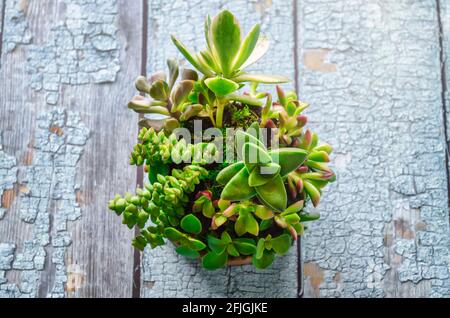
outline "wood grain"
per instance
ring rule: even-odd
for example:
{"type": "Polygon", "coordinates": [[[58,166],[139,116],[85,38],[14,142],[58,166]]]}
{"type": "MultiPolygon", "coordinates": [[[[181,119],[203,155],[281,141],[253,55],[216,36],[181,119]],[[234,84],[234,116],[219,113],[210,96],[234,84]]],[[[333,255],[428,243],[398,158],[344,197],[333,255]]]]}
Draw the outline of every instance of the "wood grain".
{"type": "MultiPolygon", "coordinates": [[[[136,183],[135,169],[128,165],[128,155],[137,133],[137,117],[126,109],[127,99],[134,94],[133,78],[140,73],[142,21],[141,16],[142,2],[119,0],[117,4],[117,17],[110,25],[118,25],[117,40],[120,46],[120,70],[114,83],[79,85],[61,85],[59,100],[55,106],[47,105],[45,94],[30,89],[30,75],[26,71],[31,45],[19,45],[12,53],[2,53],[0,76],[0,128],[3,132],[3,144],[5,152],[16,157],[19,163],[19,184],[23,178],[27,167],[35,167],[37,163],[36,149],[42,145],[35,138],[41,131],[36,121],[41,113],[48,114],[58,109],[81,114],[81,122],[74,130],[85,126],[90,131],[86,143],[77,147],[70,145],[80,141],[68,139],[73,137],[71,123],[66,123],[67,128],[49,127],[52,138],[65,138],[64,146],[83,151],[76,165],[76,184],[72,192],[66,194],[81,208],[81,217],[73,222],[68,222],[67,227],[72,242],[63,255],[64,264],[51,262],[62,250],[54,246],[58,230],[55,226],[55,220],[64,208],[64,198],[52,198],[48,211],[50,218],[50,243],[45,246],[46,258],[43,270],[30,270],[14,269],[7,272],[8,284],[16,284],[19,289],[24,289],[24,277],[32,272],[38,276],[35,289],[29,295],[43,297],[50,295],[56,280],[67,279],[65,295],[69,297],[131,297],[132,287],[133,250],[129,242],[134,234],[121,224],[121,220],[107,209],[107,202],[117,192],[133,191],[136,183]],[[68,278],[54,277],[65,272],[68,278]]],[[[67,1],[27,1],[26,19],[33,38],[33,46],[42,48],[51,40],[53,29],[58,21],[64,21],[74,12],[67,12],[67,1]]],[[[16,246],[15,258],[24,250],[24,243],[32,238],[36,225],[24,222],[20,217],[20,210],[24,200],[19,194],[12,198],[4,219],[0,221],[0,242],[13,242],[16,246]]],[[[65,155],[60,164],[65,167],[70,165],[71,156],[65,155]]],[[[53,189],[58,189],[59,185],[51,182],[53,189]]],[[[9,295],[22,295],[24,290],[9,295]]],[[[56,44],[56,50],[66,44],[56,44]]],[[[53,196],[56,190],[51,190],[48,196],[53,196]]]]}

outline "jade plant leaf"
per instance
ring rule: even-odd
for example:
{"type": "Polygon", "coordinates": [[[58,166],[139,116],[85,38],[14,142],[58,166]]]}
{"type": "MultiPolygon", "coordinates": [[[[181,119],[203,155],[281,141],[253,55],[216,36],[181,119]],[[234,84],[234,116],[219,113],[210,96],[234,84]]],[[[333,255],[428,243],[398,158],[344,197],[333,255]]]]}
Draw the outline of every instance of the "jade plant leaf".
{"type": "Polygon", "coordinates": [[[232,63],[239,50],[241,43],[240,27],[238,22],[230,11],[224,10],[214,17],[211,22],[210,35],[213,45],[211,49],[214,55],[220,62],[222,72],[226,76],[230,74],[232,70],[232,63]]]}
{"type": "Polygon", "coordinates": [[[243,64],[240,69],[244,69],[253,64],[263,57],[267,52],[269,47],[269,39],[265,36],[260,36],[253,51],[249,57],[243,64]]]}
{"type": "Polygon", "coordinates": [[[265,249],[265,240],[262,238],[260,238],[257,243],[256,249],[255,258],[260,259],[263,255],[263,253],[265,249]]]}
{"type": "Polygon", "coordinates": [[[279,173],[281,169],[281,168],[278,164],[274,163],[271,163],[266,166],[262,167],[258,167],[255,169],[253,169],[249,176],[249,178],[248,182],[250,186],[255,187],[263,185],[275,178],[279,173]],[[261,169],[266,169],[262,171],[266,171],[271,173],[262,173],[261,169]]]}
{"type": "Polygon", "coordinates": [[[208,245],[211,250],[215,253],[218,254],[222,254],[225,250],[227,246],[227,243],[223,242],[222,240],[215,237],[211,235],[210,234],[207,238],[208,245]]]}
{"type": "Polygon", "coordinates": [[[248,95],[234,94],[230,94],[226,96],[225,95],[225,100],[230,101],[237,101],[248,105],[261,107],[262,105],[263,107],[263,102],[259,100],[258,99],[248,95]]]}
{"type": "Polygon", "coordinates": [[[187,241],[187,245],[191,248],[197,251],[198,251],[202,250],[206,248],[206,245],[202,242],[199,240],[192,238],[189,237],[187,241]]]}
{"type": "Polygon", "coordinates": [[[241,171],[244,166],[244,162],[237,162],[228,166],[220,171],[216,178],[216,181],[223,185],[227,184],[239,171],[241,171]]]}
{"type": "Polygon", "coordinates": [[[265,206],[263,205],[260,205],[256,206],[255,212],[254,212],[257,217],[263,220],[267,220],[273,218],[274,215],[272,211],[265,206]]]}
{"type": "Polygon", "coordinates": [[[239,69],[242,65],[251,55],[257,44],[260,32],[260,25],[256,24],[250,31],[244,39],[241,45],[238,53],[233,64],[233,69],[239,69]]]}
{"type": "Polygon", "coordinates": [[[248,171],[252,171],[255,166],[255,165],[260,164],[258,165],[263,165],[271,163],[271,158],[267,152],[261,147],[253,143],[246,142],[248,143],[245,143],[243,148],[242,153],[243,160],[246,166],[248,171]]]}
{"type": "Polygon", "coordinates": [[[174,36],[172,34],[171,39],[174,44],[186,59],[198,70],[202,73],[208,76],[212,76],[212,72],[209,69],[205,67],[200,63],[199,62],[195,54],[193,53],[182,43],[174,36]]]}
{"type": "Polygon", "coordinates": [[[227,183],[222,191],[221,196],[222,199],[234,201],[247,200],[251,198],[256,195],[255,188],[249,186],[248,181],[249,174],[246,168],[244,167],[227,183]]]}
{"type": "Polygon", "coordinates": [[[271,227],[273,223],[273,219],[268,219],[266,220],[262,220],[260,224],[260,231],[264,231],[271,227]]]}
{"type": "Polygon", "coordinates": [[[265,74],[257,74],[243,73],[231,79],[234,79],[232,80],[238,83],[243,82],[254,82],[270,84],[285,83],[289,82],[291,80],[290,79],[284,76],[273,75],[265,74]]]}
{"type": "Polygon", "coordinates": [[[256,258],[255,256],[256,254],[253,256],[252,261],[253,265],[257,268],[260,269],[264,269],[271,265],[273,262],[275,255],[272,251],[269,251],[265,250],[260,258],[256,258]]]}
{"type": "Polygon", "coordinates": [[[200,221],[196,216],[192,214],[187,214],[189,215],[184,216],[180,224],[182,229],[187,232],[190,233],[195,234],[199,234],[202,230],[202,225],[200,221]]]}
{"type": "Polygon", "coordinates": [[[233,241],[233,243],[234,245],[241,255],[251,255],[255,253],[256,251],[256,247],[254,241],[250,239],[242,238],[238,238],[233,241]]]}
{"type": "Polygon", "coordinates": [[[278,254],[282,255],[286,253],[289,249],[292,243],[291,236],[287,234],[283,234],[279,236],[271,239],[272,249],[278,254]]]}
{"type": "Polygon", "coordinates": [[[232,93],[239,89],[239,85],[231,80],[221,77],[216,77],[212,78],[209,78],[205,80],[205,82],[206,86],[218,96],[224,96],[232,93]]]}
{"type": "Polygon", "coordinates": [[[170,89],[168,84],[165,81],[159,80],[152,83],[150,89],[149,93],[151,97],[157,100],[159,100],[164,101],[168,99],[170,93],[170,89]]]}
{"type": "Polygon", "coordinates": [[[285,187],[282,179],[280,175],[277,175],[274,179],[267,183],[261,186],[255,188],[259,199],[267,206],[275,210],[280,212],[286,210],[287,200],[287,195],[285,187]]]}
{"type": "Polygon", "coordinates": [[[250,143],[255,144],[264,149],[266,149],[265,145],[258,139],[256,137],[241,130],[238,130],[235,134],[235,139],[236,145],[235,143],[236,148],[236,152],[238,156],[238,158],[242,159],[243,148],[244,148],[245,143],[250,143]]]}
{"type": "Polygon", "coordinates": [[[296,169],[307,159],[308,152],[302,149],[296,148],[281,148],[274,150],[270,151],[269,153],[273,161],[279,164],[281,167],[280,175],[283,177],[296,169]]]}
{"type": "Polygon", "coordinates": [[[164,234],[169,240],[174,241],[178,241],[184,238],[185,236],[185,235],[174,228],[170,227],[168,227],[164,229],[164,234]]]}
{"type": "Polygon", "coordinates": [[[236,247],[232,244],[229,244],[227,247],[227,253],[232,256],[236,257],[240,256],[239,252],[236,247]]]}
{"type": "Polygon", "coordinates": [[[202,264],[204,268],[210,270],[214,270],[223,267],[226,263],[228,259],[228,255],[226,251],[220,254],[214,253],[216,252],[211,251],[204,255],[202,259],[202,264]]]}
{"type": "Polygon", "coordinates": [[[172,108],[171,112],[177,111],[180,106],[186,101],[189,95],[193,88],[193,81],[189,80],[183,80],[175,87],[171,94],[172,108]]]}
{"type": "Polygon", "coordinates": [[[196,259],[200,257],[200,254],[196,251],[187,247],[183,246],[180,246],[175,249],[177,253],[185,257],[193,259],[196,259]]]}
{"type": "Polygon", "coordinates": [[[241,236],[248,232],[249,233],[254,235],[257,236],[259,232],[259,224],[250,212],[246,210],[241,210],[237,219],[235,223],[235,230],[237,235],[241,236]]]}

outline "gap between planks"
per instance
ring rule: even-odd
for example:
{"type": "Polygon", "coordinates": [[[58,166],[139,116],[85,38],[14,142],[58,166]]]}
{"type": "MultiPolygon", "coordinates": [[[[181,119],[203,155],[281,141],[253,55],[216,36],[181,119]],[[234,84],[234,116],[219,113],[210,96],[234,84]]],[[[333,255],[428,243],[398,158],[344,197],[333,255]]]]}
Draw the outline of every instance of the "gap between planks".
{"type": "Polygon", "coordinates": [[[444,138],[445,163],[446,169],[445,169],[447,181],[447,205],[450,209],[450,183],[449,150],[449,138],[447,128],[447,116],[446,93],[447,89],[446,72],[446,63],[444,53],[444,34],[443,25],[441,17],[441,11],[440,0],[436,0],[436,11],[438,27],[439,58],[440,66],[441,93],[442,117],[443,122],[444,138]]]}
{"type": "MultiPolygon", "coordinates": [[[[142,0],[142,21],[141,62],[141,75],[148,77],[147,76],[147,61],[148,47],[147,49],[148,41],[148,0],[142,0]]],[[[134,248],[134,261],[132,277],[133,285],[132,294],[132,298],[140,298],[141,284],[141,252],[136,248],[134,248]]],[[[144,172],[142,166],[138,166],[136,173],[136,183],[137,187],[142,187],[144,182],[144,172]]],[[[135,228],[135,236],[139,235],[139,228],[135,228]]],[[[144,114],[139,114],[139,119],[143,118],[144,114]]],[[[138,130],[139,133],[139,127],[138,130]]]]}

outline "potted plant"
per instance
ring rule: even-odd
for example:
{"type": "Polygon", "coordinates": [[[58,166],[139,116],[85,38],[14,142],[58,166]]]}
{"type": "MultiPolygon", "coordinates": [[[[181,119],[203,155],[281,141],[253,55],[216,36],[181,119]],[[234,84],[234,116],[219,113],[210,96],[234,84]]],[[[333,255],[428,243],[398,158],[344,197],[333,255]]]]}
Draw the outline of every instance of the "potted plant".
{"type": "Polygon", "coordinates": [[[317,134],[305,128],[307,117],[301,113],[310,105],[298,100],[296,92],[285,92],[280,86],[276,86],[276,102],[268,91],[258,91],[258,84],[280,84],[288,81],[286,77],[245,72],[246,68],[264,55],[268,47],[267,39],[260,36],[260,26],[256,24],[242,40],[238,22],[230,11],[222,11],[212,19],[208,16],[205,22],[206,49],[194,54],[173,35],[172,41],[186,59],[196,70],[186,68],[181,71],[176,60],[168,60],[168,75],[159,71],[147,79],[141,75],[135,83],[140,94],[129,101],[128,108],[147,115],[140,122],[139,143],[135,145],[130,157],[130,164],[144,167],[148,175],[148,182],[134,194],[117,195],[109,204],[109,208],[122,217],[128,228],[139,227],[140,233],[131,244],[142,251],[148,244],[152,248],[165,244],[165,240],[171,241],[179,254],[189,258],[200,259],[205,269],[217,269],[227,265],[252,263],[256,267],[262,269],[270,265],[276,256],[285,254],[304,229],[304,222],[318,219],[320,215],[306,212],[308,205],[319,205],[322,187],[335,180],[335,175],[327,165],[332,148],[329,144],[319,143],[317,134]]]}

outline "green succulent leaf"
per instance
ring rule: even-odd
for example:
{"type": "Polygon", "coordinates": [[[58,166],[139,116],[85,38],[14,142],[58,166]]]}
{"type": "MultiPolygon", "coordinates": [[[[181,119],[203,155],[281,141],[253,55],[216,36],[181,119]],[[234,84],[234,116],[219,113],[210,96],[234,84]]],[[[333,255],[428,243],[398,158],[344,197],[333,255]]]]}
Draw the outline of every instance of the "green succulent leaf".
{"type": "Polygon", "coordinates": [[[320,214],[318,213],[301,213],[300,216],[300,220],[301,222],[314,221],[319,219],[320,218],[320,214]]]}
{"type": "Polygon", "coordinates": [[[191,69],[184,69],[182,72],[182,80],[190,80],[194,81],[194,82],[198,80],[198,76],[197,72],[191,69]]]}
{"type": "Polygon", "coordinates": [[[239,252],[236,247],[232,244],[229,244],[227,247],[227,253],[232,256],[237,257],[241,256],[240,255],[239,252]]]}
{"type": "Polygon", "coordinates": [[[256,251],[256,247],[254,243],[255,242],[250,242],[247,240],[238,238],[233,241],[233,243],[236,248],[240,254],[245,255],[251,255],[255,253],[256,251]]]}
{"type": "Polygon", "coordinates": [[[225,186],[221,194],[221,198],[226,200],[235,201],[247,200],[255,196],[256,194],[255,188],[249,186],[248,182],[249,174],[246,168],[242,168],[225,186]]]}
{"type": "Polygon", "coordinates": [[[305,191],[311,199],[311,201],[315,207],[319,204],[320,198],[320,191],[308,180],[303,180],[303,183],[305,191]]]}
{"type": "Polygon", "coordinates": [[[241,130],[239,130],[235,133],[236,147],[236,151],[239,158],[242,159],[243,148],[244,148],[245,143],[251,143],[256,145],[264,149],[266,149],[265,145],[258,139],[256,137],[241,130]]]}
{"type": "Polygon", "coordinates": [[[286,210],[287,200],[287,195],[285,187],[282,179],[280,175],[277,175],[274,179],[267,183],[259,187],[255,187],[259,199],[267,206],[272,209],[280,212],[286,210]]]}
{"type": "Polygon", "coordinates": [[[279,236],[271,239],[272,249],[278,254],[282,255],[286,253],[289,249],[292,243],[291,235],[287,234],[283,234],[279,236]]]}
{"type": "Polygon", "coordinates": [[[243,103],[248,105],[260,107],[263,106],[263,102],[262,101],[258,99],[248,95],[234,94],[230,94],[226,96],[225,95],[225,100],[230,101],[235,101],[243,103]]]}
{"type": "Polygon", "coordinates": [[[193,104],[195,105],[190,105],[185,108],[187,109],[184,109],[182,115],[180,116],[180,120],[182,121],[186,121],[193,117],[197,116],[203,109],[203,105],[199,104],[193,104]]]}
{"type": "Polygon", "coordinates": [[[197,251],[198,251],[202,250],[206,248],[206,246],[202,241],[192,238],[189,237],[187,243],[188,241],[188,247],[197,251]]]}
{"type": "Polygon", "coordinates": [[[210,76],[212,75],[212,72],[201,64],[199,62],[196,57],[194,53],[193,53],[183,44],[174,36],[172,34],[171,39],[174,44],[186,59],[198,70],[205,75],[210,76]]]}
{"type": "Polygon", "coordinates": [[[202,214],[206,217],[211,218],[213,217],[215,213],[215,209],[212,202],[209,200],[207,200],[203,205],[202,210],[202,214]]]}
{"type": "Polygon", "coordinates": [[[196,259],[200,257],[200,255],[197,251],[184,246],[180,246],[175,249],[175,250],[177,253],[185,257],[193,259],[196,259]]]}
{"type": "Polygon", "coordinates": [[[273,218],[265,220],[263,220],[261,221],[260,226],[260,231],[264,231],[271,227],[273,223],[273,218]]]}
{"type": "Polygon", "coordinates": [[[233,61],[239,50],[241,43],[240,27],[238,22],[230,11],[224,10],[214,17],[212,21],[211,20],[210,34],[213,45],[211,49],[214,55],[220,63],[222,71],[225,76],[231,74],[233,61]]]}
{"type": "Polygon", "coordinates": [[[278,175],[281,169],[279,165],[275,163],[271,163],[269,164],[264,166],[260,166],[252,170],[249,177],[249,181],[248,181],[250,186],[255,187],[263,185],[272,180],[278,175]],[[266,173],[261,173],[264,172],[266,173]]]}
{"type": "Polygon", "coordinates": [[[168,227],[164,229],[164,236],[168,238],[170,240],[174,242],[178,241],[186,237],[185,236],[185,235],[176,229],[172,227],[168,227]]]}
{"type": "Polygon", "coordinates": [[[256,251],[255,255],[254,255],[256,259],[261,259],[263,255],[263,253],[265,249],[265,239],[261,238],[260,238],[257,243],[256,247],[256,251]]]}
{"type": "Polygon", "coordinates": [[[273,218],[274,215],[272,211],[265,206],[261,205],[257,205],[254,213],[255,213],[256,216],[262,220],[267,220],[273,218]]]}
{"type": "Polygon", "coordinates": [[[169,69],[169,83],[168,85],[169,91],[172,89],[178,77],[179,73],[179,68],[178,63],[176,59],[168,59],[167,61],[167,65],[169,69]]]}
{"type": "Polygon", "coordinates": [[[218,254],[222,254],[225,250],[226,249],[228,244],[217,238],[211,235],[210,234],[207,238],[207,242],[209,247],[214,253],[218,254]]]}
{"type": "Polygon", "coordinates": [[[260,32],[260,25],[256,24],[250,31],[245,38],[242,43],[239,50],[234,62],[233,67],[234,70],[239,69],[242,65],[251,55],[257,44],[260,32]]]}
{"type": "Polygon", "coordinates": [[[302,200],[298,201],[289,206],[281,215],[287,215],[293,213],[299,212],[304,206],[304,202],[305,201],[302,200]]]}
{"type": "Polygon", "coordinates": [[[221,77],[215,77],[213,78],[209,78],[205,80],[205,83],[210,90],[213,91],[216,96],[224,96],[232,93],[239,89],[239,85],[231,80],[221,77]]]}
{"type": "Polygon", "coordinates": [[[216,252],[211,251],[204,255],[202,259],[202,264],[205,269],[212,270],[218,269],[225,266],[228,259],[228,255],[226,251],[220,254],[214,253],[216,252]]]}
{"type": "Polygon", "coordinates": [[[273,75],[265,74],[258,74],[242,73],[237,76],[231,79],[237,83],[246,82],[255,82],[260,83],[273,84],[286,83],[290,81],[290,79],[286,77],[282,76],[273,75]]]}
{"type": "Polygon", "coordinates": [[[178,111],[180,106],[186,101],[189,95],[192,90],[194,85],[193,81],[189,80],[183,80],[175,87],[171,94],[172,108],[172,112],[178,111]]]}
{"type": "Polygon", "coordinates": [[[258,269],[264,269],[271,265],[273,263],[275,256],[275,254],[271,251],[264,250],[262,257],[258,258],[255,257],[255,255],[253,256],[252,261],[253,265],[258,269]]]}
{"type": "Polygon", "coordinates": [[[242,153],[243,160],[249,172],[253,170],[253,168],[257,165],[265,165],[271,163],[272,159],[271,158],[264,148],[261,147],[253,143],[249,142],[245,143],[243,148],[242,153]]]}
{"type": "Polygon", "coordinates": [[[241,236],[248,232],[249,233],[254,235],[257,236],[259,232],[259,225],[258,223],[250,212],[245,210],[239,211],[239,215],[235,223],[235,230],[237,235],[241,236]]]}
{"type": "Polygon", "coordinates": [[[244,69],[253,64],[263,57],[267,52],[269,47],[269,39],[265,36],[259,36],[259,38],[254,49],[253,50],[250,56],[243,64],[240,68],[240,69],[244,69]]]}
{"type": "Polygon", "coordinates": [[[188,214],[182,218],[180,225],[183,230],[189,233],[195,234],[199,234],[202,230],[202,225],[200,221],[196,216],[192,214],[188,214]]]}
{"type": "Polygon", "coordinates": [[[241,171],[244,166],[244,162],[236,162],[226,167],[220,171],[216,178],[217,182],[223,185],[227,184],[239,171],[241,171]]]}
{"type": "Polygon", "coordinates": [[[280,175],[283,177],[289,173],[297,169],[301,165],[303,164],[307,157],[308,153],[307,151],[302,149],[296,148],[281,148],[269,151],[269,154],[274,162],[278,163],[281,167],[280,175]]]}

